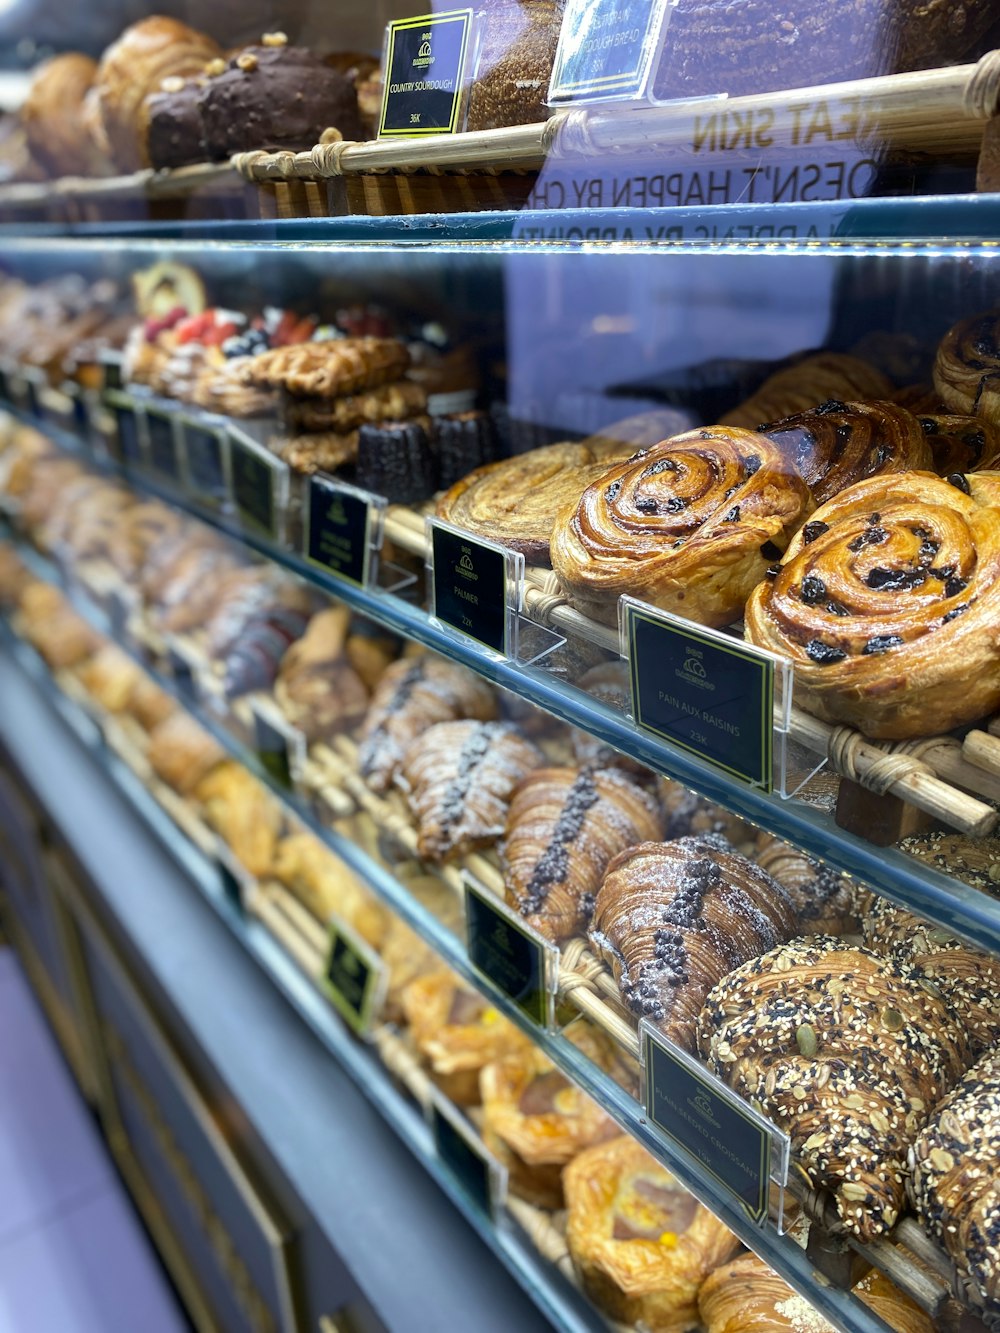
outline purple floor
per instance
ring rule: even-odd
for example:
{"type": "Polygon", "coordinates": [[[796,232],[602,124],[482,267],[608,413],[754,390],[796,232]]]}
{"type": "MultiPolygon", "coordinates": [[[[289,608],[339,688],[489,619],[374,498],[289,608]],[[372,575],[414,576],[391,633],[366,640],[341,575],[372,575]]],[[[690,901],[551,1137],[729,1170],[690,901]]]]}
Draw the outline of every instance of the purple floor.
{"type": "Polygon", "coordinates": [[[114,1171],[102,1141],[81,1100],[11,949],[0,948],[0,1333],[184,1333],[187,1327],[147,1238],[114,1171]]]}

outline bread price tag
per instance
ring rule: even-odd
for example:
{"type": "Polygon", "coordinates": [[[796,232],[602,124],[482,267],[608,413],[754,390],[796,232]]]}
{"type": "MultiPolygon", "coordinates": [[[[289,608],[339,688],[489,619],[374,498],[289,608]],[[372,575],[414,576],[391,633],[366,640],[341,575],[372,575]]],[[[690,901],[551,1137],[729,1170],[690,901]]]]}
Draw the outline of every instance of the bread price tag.
{"type": "Polygon", "coordinates": [[[459,128],[473,10],[466,8],[389,22],[386,35],[383,97],[379,125],[379,137],[411,137],[436,134],[452,134],[459,128]]]}
{"type": "Polygon", "coordinates": [[[427,1116],[438,1157],[447,1167],[466,1196],[483,1214],[493,1217],[506,1201],[507,1171],[493,1156],[471,1126],[456,1108],[435,1090],[427,1107],[427,1116]]]}
{"type": "Polygon", "coordinates": [[[302,771],[306,755],[305,735],[289,724],[275,709],[266,706],[263,702],[254,700],[251,704],[254,732],[254,746],[261,765],[272,779],[281,786],[290,789],[302,771]]]}
{"type": "Polygon", "coordinates": [[[182,480],[181,457],[174,415],[168,410],[147,406],[145,412],[149,457],[149,468],[155,478],[178,487],[182,480]]]}
{"type": "Polygon", "coordinates": [[[47,378],[39,367],[27,367],[23,370],[24,392],[24,402],[25,410],[36,419],[42,419],[44,415],[42,400],[42,391],[47,385],[47,378]]]}
{"type": "Polygon", "coordinates": [[[625,596],[620,601],[621,652],[629,662],[633,717],[638,727],[670,742],[748,785],[770,792],[773,787],[775,677],[780,667],[784,696],[789,694],[784,663],[773,654],[682,619],[625,596]]]}
{"type": "Polygon", "coordinates": [[[222,504],[228,495],[227,474],[226,437],[224,429],[183,416],[178,422],[183,488],[199,503],[214,508],[222,504]]]}
{"type": "Polygon", "coordinates": [[[329,940],[322,978],[322,987],[338,1013],[357,1035],[366,1037],[382,1006],[388,981],[388,974],[384,962],[345,920],[335,916],[329,919],[329,940]]]}
{"type": "MultiPolygon", "coordinates": [[[[749,1217],[760,1227],[768,1219],[774,1140],[781,1133],[714,1077],[690,1055],[660,1035],[644,1020],[640,1025],[639,1036],[644,1075],[644,1102],[647,1119],[663,1134],[692,1157],[717,1182],[734,1195],[749,1217]]],[[[787,1139],[783,1148],[787,1162],[787,1139]]]]}
{"type": "Polygon", "coordinates": [[[218,838],[215,860],[216,869],[224,897],[241,911],[245,910],[256,884],[254,878],[237,859],[226,843],[218,838]]]}
{"type": "Polygon", "coordinates": [[[670,7],[664,0],[567,0],[549,88],[549,104],[555,104],[634,99],[643,95],[649,83],[661,47],[670,7]]]}
{"type": "Polygon", "coordinates": [[[438,519],[428,518],[430,615],[433,619],[503,657],[511,658],[516,653],[516,626],[521,605],[524,564],[523,556],[493,542],[478,538],[438,519]]]}
{"type": "Polygon", "coordinates": [[[284,515],[287,508],[289,486],[287,465],[240,429],[230,428],[228,434],[229,441],[232,499],[240,519],[253,530],[273,541],[280,542],[282,538],[284,515]]]}
{"type": "Polygon", "coordinates": [[[178,693],[182,699],[195,703],[199,702],[200,697],[197,683],[199,666],[193,659],[185,645],[175,640],[167,642],[165,652],[167,669],[178,693]]]}
{"type": "Polygon", "coordinates": [[[309,563],[352,584],[364,588],[371,587],[376,576],[377,553],[381,546],[382,518],[386,503],[385,499],[321,474],[310,478],[303,536],[303,553],[309,563]]]}
{"type": "Polygon", "coordinates": [[[131,396],[121,391],[113,391],[105,394],[105,404],[112,419],[113,425],[106,442],[108,451],[114,461],[126,469],[142,469],[145,461],[144,442],[140,411],[131,396]]]}
{"type": "Polygon", "coordinates": [[[559,950],[524,921],[503,902],[467,874],[463,878],[468,958],[475,970],[496,989],[516,1004],[521,1011],[541,1027],[550,1028],[554,1025],[554,1001],[558,976],[559,950]]]}

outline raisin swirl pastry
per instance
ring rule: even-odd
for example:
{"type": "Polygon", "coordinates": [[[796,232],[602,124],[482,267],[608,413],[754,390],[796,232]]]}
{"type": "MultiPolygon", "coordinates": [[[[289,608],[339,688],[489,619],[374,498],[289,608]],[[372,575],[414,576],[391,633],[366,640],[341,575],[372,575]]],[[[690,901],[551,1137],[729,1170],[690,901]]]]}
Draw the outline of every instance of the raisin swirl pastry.
{"type": "Polygon", "coordinates": [[[693,1046],[698,1016],[711,987],[736,967],[790,937],[795,927],[795,911],[784,888],[716,835],[684,837],[668,843],[646,842],[622,852],[610,864],[596,902],[589,939],[613,971],[625,1006],[639,1017],[649,1018],[667,1037],[688,1050],[693,1046]]]}
{"type": "Polygon", "coordinates": [[[946,477],[952,474],[1000,468],[1000,424],[967,416],[932,413],[918,416],[918,420],[931,451],[933,471],[946,477]]]}
{"type": "Polygon", "coordinates": [[[1000,1179],[995,1168],[1000,1150],[1000,1052],[990,1052],[969,1070],[955,1089],[940,1103],[910,1149],[911,1193],[916,1212],[925,1227],[941,1242],[961,1272],[967,1274],[992,1316],[1000,1312],[1000,1179]]]}
{"type": "Polygon", "coordinates": [[[920,471],[860,481],[819,509],[794,539],[781,562],[751,596],[745,612],[747,639],[790,658],[796,667],[796,696],[807,710],[829,722],[847,723],[874,738],[903,739],[942,732],[995,711],[1000,699],[1000,472],[984,472],[942,479],[920,471]]]}
{"type": "Polygon", "coordinates": [[[786,457],[806,481],[817,503],[823,504],[851,484],[871,476],[933,467],[931,448],[916,417],[905,408],[888,401],[846,402],[833,399],[805,412],[757,428],[786,451],[786,457]]]}
{"type": "Polygon", "coordinates": [[[552,566],[577,609],[607,623],[617,623],[619,595],[626,593],[705,625],[724,626],[740,616],[746,597],[813,507],[807,485],[784,460],[781,449],[763,436],[731,427],[714,427],[678,435],[607,469],[556,516],[551,545],[552,566]]]}
{"type": "Polygon", "coordinates": [[[981,313],[959,322],[949,330],[939,345],[933,371],[934,386],[949,412],[975,416],[1000,425],[1000,311],[981,313]]]}
{"type": "Polygon", "coordinates": [[[396,778],[419,825],[417,851],[422,858],[434,862],[446,862],[492,845],[503,833],[509,800],[518,783],[543,762],[543,755],[534,745],[520,737],[514,727],[504,723],[463,720],[440,723],[417,736],[406,752],[396,778]]]}
{"type": "Polygon", "coordinates": [[[361,774],[373,790],[381,794],[388,791],[411,742],[434,724],[464,717],[490,722],[497,714],[496,700],[488,685],[466,669],[427,655],[414,658],[402,659],[386,669],[379,682],[361,732],[358,759],[361,774]]]}
{"type": "Polygon", "coordinates": [[[886,398],[891,392],[893,385],[883,373],[859,358],[849,354],[826,351],[808,356],[773,373],[752,396],[722,418],[722,424],[754,429],[763,421],[775,420],[801,412],[829,399],[852,400],[886,398]]]}
{"type": "Polygon", "coordinates": [[[635,843],[660,837],[663,819],[656,799],[618,769],[600,771],[545,767],[532,773],[517,787],[508,810],[503,857],[507,901],[540,933],[558,944],[587,928],[604,874],[613,857],[635,843]]]}
{"type": "Polygon", "coordinates": [[[792,941],[738,968],[712,989],[698,1022],[699,1049],[715,1073],[790,1135],[794,1157],[815,1188],[830,1190],[846,1228],[866,1243],[893,1227],[904,1201],[903,1181],[907,1150],[925,1120],[928,1111],[969,1065],[971,1054],[967,1034],[942,1001],[892,963],[861,947],[850,947],[831,937],[817,936],[792,941]]]}

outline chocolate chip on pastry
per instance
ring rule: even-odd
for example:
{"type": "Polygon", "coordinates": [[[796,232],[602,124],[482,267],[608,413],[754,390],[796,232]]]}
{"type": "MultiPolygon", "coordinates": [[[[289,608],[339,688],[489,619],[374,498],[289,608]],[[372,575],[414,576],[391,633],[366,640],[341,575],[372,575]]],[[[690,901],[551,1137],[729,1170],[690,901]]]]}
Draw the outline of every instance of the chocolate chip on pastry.
{"type": "Polygon", "coordinates": [[[843,935],[856,932],[859,925],[859,888],[849,877],[814,860],[798,849],[773,837],[767,836],[754,855],[757,864],[784,887],[795,908],[797,931],[803,934],[843,935]]]}
{"type": "Polygon", "coordinates": [[[797,698],[808,711],[829,722],[847,723],[874,738],[901,739],[941,733],[991,713],[1000,705],[1000,659],[996,628],[1000,611],[1000,473],[974,473],[941,479],[924,472],[870,478],[851,487],[817,510],[793,540],[770,581],[762,582],[748,600],[745,615],[747,639],[789,658],[795,665],[797,698]]]}
{"type": "Polygon", "coordinates": [[[934,385],[949,412],[982,418],[989,422],[1000,424],[1000,312],[989,311],[964,319],[951,328],[940,343],[933,371],[934,385]]]}
{"type": "Polygon", "coordinates": [[[667,843],[645,842],[620,853],[610,864],[597,897],[590,934],[591,944],[613,971],[625,1006],[639,1018],[646,1017],[672,1040],[687,1050],[693,1046],[698,1015],[711,988],[732,970],[790,937],[795,928],[795,908],[783,887],[716,835],[683,837],[667,843]]]}
{"type": "Polygon", "coordinates": [[[791,1136],[793,1158],[815,1189],[829,1190],[846,1228],[866,1243],[892,1228],[903,1205],[906,1154],[931,1108],[969,1065],[972,1054],[965,1029],[940,998],[889,960],[830,937],[816,936],[782,945],[737,969],[712,989],[698,1022],[699,1049],[714,1073],[791,1136]]]}
{"type": "Polygon", "coordinates": [[[763,422],[777,420],[809,409],[829,400],[852,401],[887,398],[892,392],[891,382],[878,370],[854,356],[833,352],[823,352],[805,358],[772,374],[754,394],[737,408],[722,417],[722,424],[754,430],[763,422]]]}
{"type": "Polygon", "coordinates": [[[408,366],[410,356],[404,343],[394,338],[358,337],[296,344],[274,348],[248,359],[242,371],[244,382],[259,388],[283,389],[293,396],[307,398],[355,395],[399,379],[408,366]]]}
{"type": "Polygon", "coordinates": [[[773,442],[760,435],[730,427],[712,427],[677,436],[607,468],[558,511],[552,531],[551,556],[553,568],[577,609],[606,623],[617,623],[619,597],[625,593],[700,623],[721,627],[737,619],[750,592],[814,506],[807,486],[773,442]]]}

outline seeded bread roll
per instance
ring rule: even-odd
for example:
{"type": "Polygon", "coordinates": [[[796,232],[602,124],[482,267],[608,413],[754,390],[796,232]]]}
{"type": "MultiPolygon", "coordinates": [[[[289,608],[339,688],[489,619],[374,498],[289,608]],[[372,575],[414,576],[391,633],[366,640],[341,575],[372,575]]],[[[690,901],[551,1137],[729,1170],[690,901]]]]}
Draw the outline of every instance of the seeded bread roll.
{"type": "Polygon", "coordinates": [[[485,34],[479,57],[477,75],[470,94],[467,129],[475,131],[543,121],[550,115],[546,101],[562,20],[562,6],[552,0],[486,0],[477,18],[485,34]]]}

